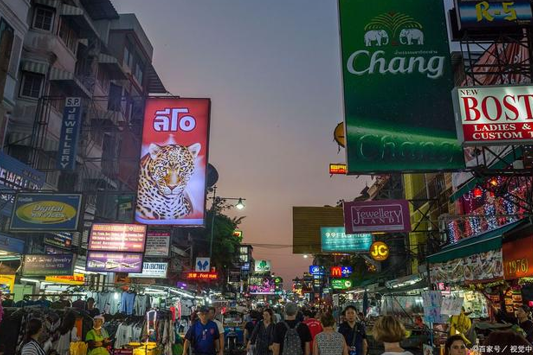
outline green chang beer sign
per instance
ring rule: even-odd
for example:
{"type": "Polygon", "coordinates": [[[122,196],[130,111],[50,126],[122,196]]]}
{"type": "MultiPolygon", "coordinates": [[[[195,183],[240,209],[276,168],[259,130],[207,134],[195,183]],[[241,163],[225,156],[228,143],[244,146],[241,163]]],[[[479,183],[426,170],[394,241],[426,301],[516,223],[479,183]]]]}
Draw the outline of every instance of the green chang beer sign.
{"type": "Polygon", "coordinates": [[[409,171],[413,172],[461,169],[464,165],[462,150],[457,141],[451,97],[453,82],[443,4],[442,0],[339,0],[345,115],[347,164],[349,174],[409,171]]]}

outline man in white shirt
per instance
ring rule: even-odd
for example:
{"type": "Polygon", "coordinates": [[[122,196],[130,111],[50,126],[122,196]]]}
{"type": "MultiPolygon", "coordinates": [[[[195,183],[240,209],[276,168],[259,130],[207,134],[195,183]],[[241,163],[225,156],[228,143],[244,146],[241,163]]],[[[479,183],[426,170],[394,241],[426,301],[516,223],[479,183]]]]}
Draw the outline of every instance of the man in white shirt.
{"type": "Polygon", "coordinates": [[[209,320],[210,320],[216,323],[220,336],[219,340],[220,348],[220,349],[224,349],[224,340],[225,342],[224,335],[224,329],[223,324],[219,320],[215,319],[217,313],[216,308],[211,306],[210,308],[209,306],[209,320]]]}

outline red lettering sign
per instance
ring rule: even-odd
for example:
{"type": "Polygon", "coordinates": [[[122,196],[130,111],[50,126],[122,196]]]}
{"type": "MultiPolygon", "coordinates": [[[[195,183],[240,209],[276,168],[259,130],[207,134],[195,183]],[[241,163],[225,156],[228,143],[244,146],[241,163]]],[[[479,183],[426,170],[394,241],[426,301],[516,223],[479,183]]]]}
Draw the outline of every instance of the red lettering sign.
{"type": "Polygon", "coordinates": [[[190,280],[214,280],[218,279],[218,274],[213,272],[191,272],[187,273],[186,278],[190,280]]]}
{"type": "Polygon", "coordinates": [[[342,267],[338,266],[333,266],[335,267],[331,267],[330,272],[331,277],[339,277],[339,278],[343,276],[342,273],[342,267]]]}

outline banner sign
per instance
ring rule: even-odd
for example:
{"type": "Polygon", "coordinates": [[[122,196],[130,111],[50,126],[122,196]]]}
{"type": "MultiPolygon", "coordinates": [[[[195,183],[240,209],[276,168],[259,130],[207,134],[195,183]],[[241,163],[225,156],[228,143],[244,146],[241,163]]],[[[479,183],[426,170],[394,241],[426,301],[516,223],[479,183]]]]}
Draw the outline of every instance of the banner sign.
{"type": "Polygon", "coordinates": [[[45,173],[36,170],[14,158],[0,151],[0,213],[5,216],[11,216],[15,197],[14,192],[21,189],[28,190],[40,190],[44,184],[45,178],[45,173]]]}
{"type": "Polygon", "coordinates": [[[310,265],[309,268],[309,273],[314,276],[318,276],[325,275],[326,270],[324,266],[312,265],[310,265]]]}
{"type": "Polygon", "coordinates": [[[532,23],[533,17],[531,5],[529,1],[522,0],[504,1],[455,0],[455,8],[457,13],[458,25],[460,30],[471,29],[481,29],[507,27],[528,26],[532,23]]]}
{"type": "Polygon", "coordinates": [[[533,90],[533,86],[485,86],[481,87],[464,87],[453,89],[456,122],[459,140],[464,145],[488,145],[533,144],[533,111],[531,101],[533,90]]]}
{"type": "Polygon", "coordinates": [[[206,182],[206,175],[208,160],[209,127],[210,111],[210,99],[149,98],[146,102],[141,153],[140,168],[136,213],[136,221],[144,224],[155,225],[177,225],[200,226],[204,225],[206,182]]]}
{"type": "Polygon", "coordinates": [[[440,0],[426,0],[423,7],[419,0],[390,1],[386,0],[339,0],[344,96],[347,165],[349,174],[392,172],[452,170],[464,167],[462,150],[456,139],[456,134],[452,120],[453,111],[449,93],[453,87],[453,79],[444,12],[444,3],[440,0]]]}
{"type": "Polygon", "coordinates": [[[0,292],[3,294],[8,294],[13,293],[16,276],[14,275],[0,275],[0,292]]]}
{"type": "Polygon", "coordinates": [[[269,260],[256,260],[255,263],[255,267],[254,271],[257,273],[267,273],[271,272],[271,261],[269,260]]]}
{"type": "Polygon", "coordinates": [[[462,258],[453,259],[443,263],[431,264],[430,269],[430,278],[432,283],[446,282],[452,284],[460,284],[466,282],[472,283],[482,281],[486,282],[500,280],[504,277],[504,271],[502,255],[502,250],[498,249],[462,258]]]}
{"type": "Polygon", "coordinates": [[[275,282],[273,278],[269,276],[251,276],[248,280],[248,292],[251,294],[266,295],[271,294],[275,294],[276,288],[275,282]]]}
{"type": "Polygon", "coordinates": [[[168,262],[143,262],[143,268],[142,273],[130,273],[129,276],[131,278],[167,278],[168,262]]]}
{"type": "Polygon", "coordinates": [[[329,171],[330,175],[346,175],[347,173],[347,168],[346,164],[338,163],[336,164],[329,164],[329,171]]]}
{"type": "Polygon", "coordinates": [[[52,246],[66,249],[70,249],[72,245],[73,236],[69,233],[57,233],[52,235],[50,234],[45,236],[44,239],[44,243],[52,246]]]}
{"type": "Polygon", "coordinates": [[[22,240],[10,237],[6,235],[0,234],[0,251],[2,251],[19,254],[23,254],[24,252],[24,248],[25,242],[22,240]]]}
{"type": "Polygon", "coordinates": [[[171,236],[170,232],[152,231],[148,231],[147,234],[146,243],[145,256],[150,257],[169,257],[170,240],[171,236]]]}
{"type": "Polygon", "coordinates": [[[102,252],[88,251],[87,254],[87,259],[86,270],[96,272],[109,272],[138,273],[142,273],[143,261],[143,254],[139,253],[102,252]]]}
{"type": "Polygon", "coordinates": [[[370,257],[376,261],[384,261],[389,258],[390,252],[389,248],[386,243],[379,241],[372,243],[370,250],[370,257]]]}
{"type": "Polygon", "coordinates": [[[31,193],[19,193],[16,198],[10,225],[10,231],[24,231],[28,232],[35,231],[76,231],[78,228],[80,213],[82,205],[82,194],[53,194],[31,193]]]}
{"type": "Polygon", "coordinates": [[[358,234],[345,234],[345,227],[321,227],[321,248],[323,252],[367,252],[369,249],[373,241],[373,237],[370,233],[358,234]]]}
{"type": "Polygon", "coordinates": [[[190,280],[214,280],[218,279],[218,273],[214,272],[190,272],[186,274],[186,278],[190,280]]]}
{"type": "Polygon", "coordinates": [[[24,255],[22,266],[22,276],[46,276],[69,275],[73,275],[73,271],[75,263],[75,258],[73,254],[69,254],[53,255],[48,254],[44,255],[24,255]]]}
{"type": "Polygon", "coordinates": [[[509,242],[505,242],[502,244],[503,264],[504,277],[506,280],[510,280],[533,276],[533,236],[530,236],[509,242]]]}
{"type": "Polygon", "coordinates": [[[195,271],[200,272],[208,272],[211,270],[210,265],[210,258],[208,257],[197,257],[196,260],[195,267],[195,271]]]}
{"type": "Polygon", "coordinates": [[[89,238],[88,250],[99,251],[117,251],[138,252],[143,253],[145,249],[146,233],[146,225],[132,224],[106,224],[94,223],[92,226],[89,238]]]}
{"type": "Polygon", "coordinates": [[[65,105],[63,114],[63,118],[60,136],[59,146],[57,160],[57,169],[65,171],[74,171],[76,162],[78,140],[80,129],[82,122],[81,120],[82,102],[81,98],[77,97],[67,97],[65,100],[65,105]]]}
{"type": "Polygon", "coordinates": [[[75,285],[83,285],[85,282],[85,278],[84,274],[80,273],[75,273],[74,275],[70,276],[69,275],[65,276],[46,276],[45,279],[46,282],[75,285]]]}
{"type": "Polygon", "coordinates": [[[409,205],[407,200],[376,200],[374,201],[366,201],[344,202],[343,206],[344,212],[345,229],[347,234],[354,234],[362,232],[411,232],[409,205]]]}
{"type": "Polygon", "coordinates": [[[352,287],[352,281],[351,281],[347,279],[332,279],[331,282],[331,287],[334,289],[340,290],[344,290],[348,289],[352,287]]]}

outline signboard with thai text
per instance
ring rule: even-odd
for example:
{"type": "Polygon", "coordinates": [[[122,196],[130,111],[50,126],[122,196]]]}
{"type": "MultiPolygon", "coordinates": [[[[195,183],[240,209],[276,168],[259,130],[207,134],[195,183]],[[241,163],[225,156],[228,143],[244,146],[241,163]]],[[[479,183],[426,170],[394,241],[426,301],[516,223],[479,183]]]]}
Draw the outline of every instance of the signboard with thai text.
{"type": "Polygon", "coordinates": [[[354,234],[364,232],[410,232],[411,230],[409,207],[407,200],[376,200],[374,201],[366,201],[344,202],[343,206],[344,210],[345,229],[347,234],[354,234]]]}
{"type": "Polygon", "coordinates": [[[153,97],[146,99],[140,163],[140,168],[135,218],[137,222],[150,225],[176,225],[199,226],[204,225],[206,183],[206,175],[208,160],[210,105],[210,99],[197,99],[153,97]]]}
{"type": "Polygon", "coordinates": [[[336,164],[329,164],[329,174],[332,175],[346,175],[347,173],[347,168],[346,164],[338,163],[336,164]]]}
{"type": "Polygon", "coordinates": [[[455,115],[459,141],[465,146],[475,145],[533,144],[533,86],[523,85],[515,86],[498,86],[464,87],[453,89],[453,96],[455,108],[455,115]]]}
{"type": "Polygon", "coordinates": [[[146,231],[146,225],[134,224],[106,224],[94,223],[92,226],[89,238],[88,250],[99,251],[117,251],[136,252],[143,253],[145,249],[146,231]]]}

